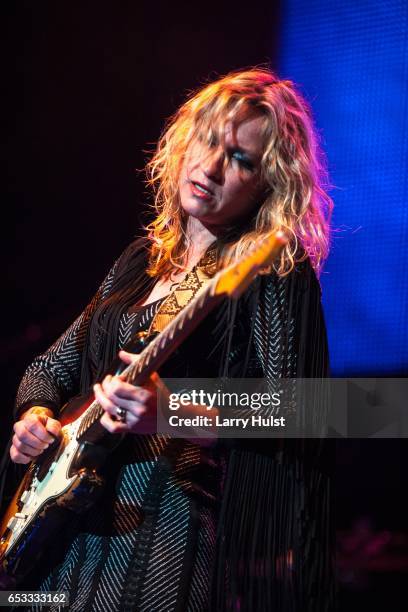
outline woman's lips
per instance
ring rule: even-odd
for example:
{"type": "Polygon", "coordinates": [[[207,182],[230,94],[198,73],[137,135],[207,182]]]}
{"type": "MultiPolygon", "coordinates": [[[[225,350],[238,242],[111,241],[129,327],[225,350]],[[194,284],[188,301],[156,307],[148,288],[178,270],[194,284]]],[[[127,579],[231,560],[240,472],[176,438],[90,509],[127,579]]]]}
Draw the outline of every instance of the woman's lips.
{"type": "Polygon", "coordinates": [[[213,193],[201,184],[194,181],[190,181],[190,185],[192,193],[194,196],[202,200],[206,200],[207,201],[212,199],[213,197],[213,193]]]}

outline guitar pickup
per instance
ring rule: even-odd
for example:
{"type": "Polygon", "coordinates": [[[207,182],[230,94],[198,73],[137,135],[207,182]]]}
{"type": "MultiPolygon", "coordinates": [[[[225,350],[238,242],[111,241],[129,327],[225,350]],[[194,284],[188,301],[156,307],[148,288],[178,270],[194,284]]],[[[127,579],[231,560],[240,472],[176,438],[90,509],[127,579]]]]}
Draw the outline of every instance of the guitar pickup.
{"type": "Polygon", "coordinates": [[[15,527],[18,521],[22,519],[26,519],[28,515],[18,512],[17,512],[9,521],[7,524],[7,528],[11,530],[15,527]]]}
{"type": "Polygon", "coordinates": [[[20,502],[25,503],[27,500],[30,494],[30,492],[29,490],[25,490],[22,494],[20,498],[20,502]]]}

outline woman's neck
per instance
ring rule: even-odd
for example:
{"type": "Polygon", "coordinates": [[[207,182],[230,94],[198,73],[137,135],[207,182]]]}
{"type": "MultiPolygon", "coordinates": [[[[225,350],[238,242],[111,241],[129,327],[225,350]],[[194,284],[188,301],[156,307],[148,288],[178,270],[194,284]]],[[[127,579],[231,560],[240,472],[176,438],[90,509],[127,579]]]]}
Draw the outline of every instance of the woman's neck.
{"type": "Polygon", "coordinates": [[[188,255],[188,268],[191,264],[195,265],[204,254],[210,245],[216,240],[217,236],[214,234],[197,219],[189,217],[187,224],[186,232],[189,239],[190,245],[188,255]]]}

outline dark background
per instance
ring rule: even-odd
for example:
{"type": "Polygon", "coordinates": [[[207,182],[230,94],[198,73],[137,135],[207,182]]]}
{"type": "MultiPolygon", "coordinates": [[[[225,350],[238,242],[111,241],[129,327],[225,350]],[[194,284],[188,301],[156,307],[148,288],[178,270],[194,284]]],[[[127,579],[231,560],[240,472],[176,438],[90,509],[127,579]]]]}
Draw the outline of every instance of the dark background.
{"type": "MultiPolygon", "coordinates": [[[[46,348],[84,308],[114,260],[135,236],[139,235],[149,199],[140,173],[167,117],[176,110],[188,91],[230,70],[267,62],[275,70],[279,63],[280,5],[266,0],[249,3],[207,1],[203,4],[142,2],[65,2],[4,2],[1,9],[2,37],[5,47],[3,131],[2,232],[4,255],[3,325],[0,353],[3,374],[3,412],[1,434],[7,440],[17,382],[33,356],[46,348]]],[[[336,509],[338,529],[354,536],[368,523],[368,538],[385,531],[398,535],[406,529],[406,506],[401,505],[401,489],[405,487],[405,441],[368,440],[337,443],[336,509]]],[[[402,569],[391,571],[346,573],[342,578],[342,601],[349,611],[363,600],[376,610],[393,601],[394,612],[402,598],[402,569]]]]}
{"type": "Polygon", "coordinates": [[[7,173],[3,206],[9,217],[3,233],[7,265],[7,300],[2,301],[5,309],[1,358],[13,370],[8,378],[7,405],[11,401],[19,375],[32,355],[45,348],[83,308],[115,259],[134,236],[140,234],[141,216],[149,199],[140,173],[167,117],[174,112],[190,90],[221,73],[272,59],[277,44],[278,10],[271,2],[260,2],[250,7],[233,3],[209,2],[193,15],[190,3],[149,3],[47,2],[9,3],[2,20],[8,60],[7,93],[9,108],[5,117],[8,136],[5,153],[7,173]]]}

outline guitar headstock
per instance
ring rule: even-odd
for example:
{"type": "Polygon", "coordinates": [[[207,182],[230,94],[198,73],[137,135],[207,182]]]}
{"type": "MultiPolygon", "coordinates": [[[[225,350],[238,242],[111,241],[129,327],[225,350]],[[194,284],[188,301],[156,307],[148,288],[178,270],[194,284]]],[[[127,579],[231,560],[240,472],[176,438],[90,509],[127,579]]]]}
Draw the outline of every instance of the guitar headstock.
{"type": "Polygon", "coordinates": [[[272,263],[277,257],[288,241],[281,230],[276,232],[271,232],[256,244],[250,252],[239,260],[219,272],[214,279],[215,283],[214,295],[224,294],[236,299],[241,295],[261,270],[272,263]]]}

